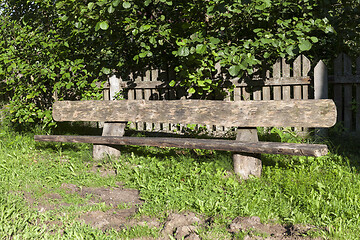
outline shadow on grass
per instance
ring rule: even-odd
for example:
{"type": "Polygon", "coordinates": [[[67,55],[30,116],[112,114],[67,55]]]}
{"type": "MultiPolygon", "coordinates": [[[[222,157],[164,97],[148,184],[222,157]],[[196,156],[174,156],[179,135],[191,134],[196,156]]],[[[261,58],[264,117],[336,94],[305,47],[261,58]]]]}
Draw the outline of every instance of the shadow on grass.
{"type": "MultiPolygon", "coordinates": [[[[133,153],[140,157],[155,157],[160,160],[172,157],[176,157],[185,156],[193,158],[196,162],[208,162],[218,158],[224,160],[232,161],[232,153],[228,152],[205,150],[184,149],[172,148],[163,148],[136,146],[113,146],[125,154],[129,154],[133,153]]],[[[327,144],[331,152],[344,157],[348,159],[351,166],[360,172],[360,136],[356,135],[332,133],[330,131],[329,138],[319,141],[327,144]]],[[[53,134],[64,135],[88,135],[101,136],[102,130],[94,123],[68,123],[59,123],[59,127],[54,130],[53,134]]],[[[286,169],[290,169],[297,165],[303,164],[303,157],[283,155],[274,155],[262,154],[262,161],[264,166],[275,166],[286,169]]],[[[51,149],[54,151],[81,151],[87,149],[89,152],[92,148],[90,144],[72,143],[37,143],[37,147],[41,149],[51,149]]],[[[185,137],[200,138],[212,138],[214,137],[203,135],[199,136],[191,132],[183,134],[158,132],[138,131],[127,129],[125,136],[162,137],[174,137],[181,138],[185,137]]],[[[283,141],[298,142],[306,142],[306,139],[297,138],[290,134],[284,135],[273,132],[269,132],[265,134],[259,134],[259,141],[279,142],[283,141]]]]}
{"type": "Polygon", "coordinates": [[[332,152],[338,155],[340,155],[347,159],[351,167],[354,167],[359,173],[360,169],[360,134],[348,133],[338,134],[330,133],[329,136],[330,147],[329,147],[332,152]]]}

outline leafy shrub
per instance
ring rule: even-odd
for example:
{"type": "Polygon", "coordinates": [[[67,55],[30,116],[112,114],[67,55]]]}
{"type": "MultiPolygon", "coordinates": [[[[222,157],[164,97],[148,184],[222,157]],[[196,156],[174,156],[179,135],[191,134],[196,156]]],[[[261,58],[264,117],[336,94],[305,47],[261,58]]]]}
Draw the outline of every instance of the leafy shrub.
{"type": "Polygon", "coordinates": [[[27,1],[23,0],[5,0],[0,3],[1,12],[0,45],[0,79],[6,80],[7,91],[13,93],[11,108],[14,123],[39,122],[46,128],[54,125],[51,118],[51,103],[57,99],[78,99],[99,98],[99,92],[95,82],[103,80],[114,71],[120,74],[151,67],[170,67],[175,69],[177,77],[170,84],[174,86],[178,85],[203,97],[214,93],[223,93],[223,88],[228,86],[219,72],[225,75],[236,76],[252,75],[254,68],[260,69],[265,63],[269,63],[280,56],[294,56],[300,53],[312,51],[312,56],[318,57],[347,45],[358,50],[359,35],[354,24],[359,17],[358,0],[344,1],[294,1],[266,0],[242,1],[212,0],[208,1],[166,0],[96,0],[92,1],[40,0],[27,1]],[[336,38],[334,28],[344,35],[336,38]]]}

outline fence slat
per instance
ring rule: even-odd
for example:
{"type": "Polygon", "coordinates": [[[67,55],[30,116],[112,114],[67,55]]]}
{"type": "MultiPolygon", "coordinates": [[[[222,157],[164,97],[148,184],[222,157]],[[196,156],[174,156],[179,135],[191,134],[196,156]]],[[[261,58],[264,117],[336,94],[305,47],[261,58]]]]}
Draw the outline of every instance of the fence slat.
{"type": "Polygon", "coordinates": [[[343,100],[342,85],[338,84],[335,84],[334,87],[334,101],[337,107],[337,120],[338,122],[342,122],[343,120],[343,100]]]}
{"type": "Polygon", "coordinates": [[[248,88],[244,87],[242,87],[242,95],[244,100],[247,100],[245,101],[251,100],[250,97],[251,96],[248,88]]]}
{"type": "Polygon", "coordinates": [[[352,85],[348,84],[347,83],[344,87],[344,125],[345,129],[350,130],[351,130],[352,126],[352,85]]]}
{"type": "MultiPolygon", "coordinates": [[[[286,59],[284,57],[282,60],[282,76],[285,77],[290,77],[290,65],[286,63],[286,59]]],[[[282,87],[282,92],[283,100],[290,100],[290,86],[285,86],[287,85],[283,86],[282,87]]]]}
{"type": "Polygon", "coordinates": [[[339,55],[334,61],[334,102],[336,103],[337,109],[338,118],[338,122],[342,122],[343,120],[343,92],[342,85],[340,84],[336,84],[338,81],[338,76],[341,76],[343,73],[343,63],[342,58],[343,60],[343,54],[339,54],[339,55]]]}
{"type": "Polygon", "coordinates": [[[260,88],[260,90],[256,90],[253,94],[254,98],[254,100],[261,100],[261,94],[262,96],[261,90],[260,88]]]}
{"type": "MultiPolygon", "coordinates": [[[[302,55],[302,76],[308,76],[309,73],[311,69],[311,63],[309,59],[306,56],[302,55]]],[[[303,94],[302,99],[309,99],[309,86],[307,85],[303,85],[303,94]]]]}
{"type": "MultiPolygon", "coordinates": [[[[337,76],[341,76],[343,73],[343,54],[339,54],[339,55],[334,61],[334,75],[337,76]]],[[[334,80],[336,83],[336,78],[334,80]]]]}
{"type": "MultiPolygon", "coordinates": [[[[143,89],[135,89],[135,99],[138,100],[142,100],[143,98],[143,89]]],[[[144,123],[142,122],[137,122],[136,125],[136,129],[142,131],[144,130],[144,123]]],[[[138,78],[137,80],[139,80],[138,78]]]]}
{"type": "Polygon", "coordinates": [[[320,60],[314,69],[314,98],[317,99],[327,99],[328,97],[328,79],[327,68],[323,61],[320,60]]]}
{"type": "MultiPolygon", "coordinates": [[[[309,59],[305,56],[304,55],[300,55],[298,58],[299,64],[297,72],[298,71],[299,71],[301,76],[303,77],[307,77],[309,72],[311,69],[311,63],[309,59]]],[[[300,99],[309,99],[309,85],[303,85],[299,88],[301,88],[301,92],[300,99]]],[[[301,135],[305,135],[309,132],[309,128],[298,128],[300,129],[296,129],[301,135]]],[[[300,94],[300,92],[296,93],[299,94],[300,94]]]]}
{"type": "Polygon", "coordinates": [[[352,62],[349,56],[345,54],[343,54],[343,75],[347,76],[352,75],[352,62]]]}
{"type": "Polygon", "coordinates": [[[309,73],[311,69],[311,63],[310,61],[306,56],[302,55],[302,66],[303,64],[302,76],[308,76],[309,73]]]}
{"type": "MultiPolygon", "coordinates": [[[[352,127],[352,85],[350,84],[345,84],[344,87],[344,127],[349,130],[351,131],[352,127]]],[[[343,75],[346,76],[351,76],[352,74],[352,65],[351,60],[349,56],[345,54],[343,54],[343,75]]]]}
{"type": "MultiPolygon", "coordinates": [[[[298,77],[302,76],[301,65],[301,55],[297,57],[293,63],[293,75],[294,77],[298,77]]],[[[293,87],[294,91],[294,99],[301,99],[302,97],[302,87],[298,85],[297,85],[293,87]]]]}
{"type": "MultiPolygon", "coordinates": [[[[151,80],[151,70],[146,70],[143,76],[143,81],[146,82],[150,82],[151,80]]],[[[144,90],[144,99],[146,100],[150,100],[152,97],[152,93],[151,89],[147,89],[149,88],[145,89],[144,90]]],[[[146,122],[145,125],[145,130],[148,131],[152,131],[153,129],[153,124],[148,122],[146,122]]]]}
{"type": "MultiPolygon", "coordinates": [[[[128,89],[127,98],[129,100],[135,100],[135,89],[128,89]]],[[[130,124],[130,128],[132,129],[136,129],[137,125],[136,127],[136,123],[132,122],[130,124]]]]}
{"type": "Polygon", "coordinates": [[[234,90],[234,101],[241,101],[242,99],[241,88],[239,87],[235,87],[234,90]]]}
{"type": "Polygon", "coordinates": [[[357,103],[356,110],[356,131],[359,132],[360,132],[360,85],[359,83],[356,87],[356,105],[357,103]]]}
{"type": "Polygon", "coordinates": [[[263,87],[262,90],[263,96],[263,100],[270,100],[271,97],[270,92],[270,87],[263,87]]]}
{"type": "Polygon", "coordinates": [[[294,77],[298,77],[302,76],[302,63],[301,65],[302,60],[302,56],[300,55],[294,60],[293,65],[293,75],[294,77]]]}
{"type": "MultiPolygon", "coordinates": [[[[356,118],[356,131],[359,132],[360,132],[360,82],[356,84],[356,118]]],[[[359,56],[356,60],[356,74],[359,78],[360,76],[360,58],[359,56]]]]}
{"type": "MultiPolygon", "coordinates": [[[[281,59],[278,59],[274,65],[273,66],[273,77],[276,78],[280,78],[281,76],[281,59]]],[[[281,86],[274,86],[273,88],[274,100],[281,100],[281,86]]]]}

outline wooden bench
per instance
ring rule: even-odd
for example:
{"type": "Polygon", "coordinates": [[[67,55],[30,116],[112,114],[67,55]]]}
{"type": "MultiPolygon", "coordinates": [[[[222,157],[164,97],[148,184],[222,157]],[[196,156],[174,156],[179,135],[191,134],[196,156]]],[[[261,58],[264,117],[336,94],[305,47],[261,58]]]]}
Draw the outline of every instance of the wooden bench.
{"type": "Polygon", "coordinates": [[[246,179],[249,175],[260,176],[262,167],[259,153],[310,156],[320,157],[327,154],[328,150],[327,145],[317,144],[305,144],[270,142],[259,142],[256,127],[291,127],[324,128],[333,126],[336,121],[336,107],[332,100],[325,99],[323,100],[260,101],[236,101],[188,100],[154,101],[136,100],[92,101],[57,101],[53,107],[53,118],[57,121],[88,121],[105,122],[102,136],[73,136],[51,135],[35,135],[35,141],[73,142],[94,143],[94,158],[100,158],[107,154],[119,154],[118,150],[111,146],[118,145],[131,145],[215,150],[233,151],[234,171],[242,177],[246,179]],[[135,122],[170,123],[216,125],[228,127],[238,127],[236,140],[182,138],[142,137],[124,137],[124,130],[128,121],[135,122]],[[100,145],[107,145],[105,149],[100,145]]]}

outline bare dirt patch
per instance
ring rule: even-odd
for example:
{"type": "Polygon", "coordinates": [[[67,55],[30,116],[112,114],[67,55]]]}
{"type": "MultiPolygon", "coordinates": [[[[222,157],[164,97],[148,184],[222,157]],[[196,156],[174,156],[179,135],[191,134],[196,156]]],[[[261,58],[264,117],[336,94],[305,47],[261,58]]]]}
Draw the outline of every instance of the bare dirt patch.
{"type": "MultiPolygon", "coordinates": [[[[211,218],[205,218],[191,212],[183,213],[170,213],[165,221],[161,222],[157,219],[148,217],[134,217],[143,202],[140,197],[138,190],[124,188],[119,182],[118,187],[109,188],[105,187],[79,187],[73,184],[62,184],[61,188],[72,194],[78,194],[80,197],[88,199],[87,204],[90,205],[100,203],[106,204],[108,210],[104,211],[99,210],[80,213],[78,220],[93,227],[105,231],[109,229],[120,230],[130,226],[145,226],[158,228],[163,239],[170,239],[171,236],[176,239],[196,240],[201,239],[198,229],[205,229],[209,231],[206,235],[206,239],[218,239],[218,237],[213,237],[211,233],[212,222],[211,218]]],[[[232,220],[228,227],[229,236],[234,236],[240,232],[246,233],[243,239],[250,240],[264,239],[275,240],[291,240],[289,239],[299,240],[312,239],[307,235],[312,231],[316,231],[315,227],[308,226],[292,225],[291,226],[267,223],[265,224],[261,222],[259,217],[254,216],[252,217],[238,217],[232,220]]],[[[57,209],[63,206],[69,206],[70,204],[63,202],[61,194],[55,193],[47,193],[41,199],[37,200],[29,193],[24,193],[23,195],[27,202],[41,212],[57,209]],[[54,200],[58,204],[51,204],[54,200]]],[[[225,237],[221,239],[233,239],[233,237],[225,237]]]]}
{"type": "Polygon", "coordinates": [[[229,232],[236,233],[240,231],[248,232],[248,235],[244,238],[245,240],[256,239],[263,239],[276,240],[280,239],[285,240],[296,240],[313,239],[317,239],[315,238],[306,237],[310,231],[314,231],[317,229],[311,226],[291,225],[269,224],[265,224],[261,223],[260,218],[256,216],[250,217],[236,217],[232,222],[229,227],[229,232]]]}

